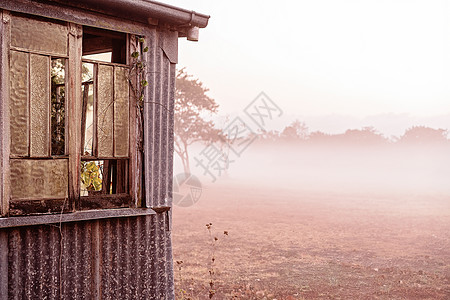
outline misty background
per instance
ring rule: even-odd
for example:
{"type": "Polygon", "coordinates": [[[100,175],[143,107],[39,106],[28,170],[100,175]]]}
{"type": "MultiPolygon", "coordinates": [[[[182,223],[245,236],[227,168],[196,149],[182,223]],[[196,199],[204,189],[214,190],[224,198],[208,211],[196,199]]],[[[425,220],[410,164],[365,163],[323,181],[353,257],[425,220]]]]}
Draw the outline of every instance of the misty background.
{"type": "MultiPolygon", "coordinates": [[[[204,292],[214,280],[218,298],[255,299],[322,299],[326,298],[409,299],[449,299],[450,225],[450,4],[448,0],[386,1],[373,0],[263,1],[170,0],[169,3],[212,15],[208,26],[200,31],[199,43],[179,40],[179,67],[204,87],[204,99],[216,105],[212,112],[186,114],[192,121],[199,118],[214,125],[188,148],[191,173],[200,179],[202,187],[201,199],[187,207],[174,206],[174,258],[183,262],[176,271],[176,287],[191,299],[209,299],[204,292]],[[258,98],[262,91],[278,110],[259,127],[246,111],[258,98]],[[211,242],[203,227],[210,222],[230,234],[216,251],[218,266],[211,262],[208,247],[211,242]],[[214,154],[214,147],[222,152],[222,169],[204,165],[214,154]],[[247,130],[238,138],[230,138],[230,125],[238,119],[244,123],[238,128],[247,130]],[[231,150],[243,143],[247,146],[238,155],[231,150]],[[217,275],[208,274],[208,267],[217,270],[217,275]]],[[[186,166],[177,154],[174,159],[174,175],[186,173],[186,166]]],[[[193,127],[179,119],[175,118],[179,130],[193,127]]],[[[181,107],[196,107],[185,101],[181,107]]],[[[182,94],[177,80],[178,97],[182,94]]]]}
{"type": "MultiPolygon", "coordinates": [[[[334,135],[344,134],[348,130],[358,130],[371,126],[382,136],[392,142],[404,135],[407,130],[415,126],[424,126],[438,130],[450,128],[450,2],[444,0],[428,1],[356,1],[352,0],[288,1],[229,1],[225,2],[200,0],[183,1],[171,0],[170,4],[188,7],[211,16],[208,26],[200,32],[200,42],[194,43],[180,39],[179,66],[198,79],[210,90],[206,93],[219,104],[218,113],[207,117],[215,122],[216,128],[223,129],[236,117],[244,115],[244,108],[263,92],[282,109],[282,115],[271,120],[263,130],[281,132],[295,120],[305,123],[310,133],[317,131],[334,135]]],[[[255,143],[235,162],[230,164],[228,177],[252,180],[263,178],[281,183],[293,182],[317,183],[317,179],[341,187],[356,188],[358,182],[366,187],[383,185],[388,186],[423,188],[429,191],[448,191],[448,173],[449,164],[444,147],[378,147],[352,148],[351,142],[336,150],[336,145],[308,146],[288,144],[278,145],[255,143]],[[261,169],[270,170],[272,177],[264,175],[261,169]]],[[[202,150],[203,145],[196,145],[190,158],[202,150]]],[[[201,175],[202,170],[198,168],[196,174],[201,175]]],[[[255,134],[259,128],[251,127],[255,134]]]]}

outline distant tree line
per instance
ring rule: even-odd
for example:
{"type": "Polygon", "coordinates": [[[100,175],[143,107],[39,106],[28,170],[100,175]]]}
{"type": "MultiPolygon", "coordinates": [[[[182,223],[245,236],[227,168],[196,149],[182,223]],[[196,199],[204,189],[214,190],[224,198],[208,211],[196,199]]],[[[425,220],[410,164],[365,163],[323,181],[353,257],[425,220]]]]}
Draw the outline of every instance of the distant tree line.
{"type": "Polygon", "coordinates": [[[296,120],[284,128],[281,132],[275,131],[269,131],[259,132],[258,135],[260,142],[291,142],[295,142],[315,144],[326,144],[361,145],[366,145],[370,146],[392,144],[415,145],[423,145],[450,144],[449,133],[447,129],[436,129],[424,126],[414,126],[406,130],[404,134],[398,137],[396,136],[387,137],[380,133],[373,127],[364,127],[361,129],[347,129],[344,133],[336,134],[330,134],[319,131],[315,131],[311,132],[305,123],[296,120]]]}
{"type": "MultiPolygon", "coordinates": [[[[218,104],[207,95],[208,90],[200,80],[187,73],[184,68],[177,71],[175,101],[174,105],[175,113],[175,132],[174,151],[180,158],[183,164],[184,172],[188,174],[191,173],[189,151],[191,145],[198,142],[209,143],[215,143],[222,149],[227,149],[226,145],[246,143],[247,139],[251,141],[254,136],[241,136],[234,138],[229,136],[215,125],[211,118],[218,113],[218,104]]],[[[317,145],[365,146],[390,145],[430,145],[443,144],[450,145],[448,137],[448,131],[444,129],[435,129],[423,126],[415,126],[407,129],[402,136],[387,138],[373,127],[364,127],[360,129],[349,129],[345,132],[340,134],[330,134],[319,131],[311,132],[305,123],[296,120],[281,131],[260,131],[250,135],[257,135],[257,143],[261,144],[298,143],[317,145]]]]}

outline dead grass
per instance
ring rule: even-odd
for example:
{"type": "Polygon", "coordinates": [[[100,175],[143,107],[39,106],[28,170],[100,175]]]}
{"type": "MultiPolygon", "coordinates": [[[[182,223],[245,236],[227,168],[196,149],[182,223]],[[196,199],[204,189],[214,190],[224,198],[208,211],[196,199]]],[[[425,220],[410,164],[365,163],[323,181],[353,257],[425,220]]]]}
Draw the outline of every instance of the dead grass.
{"type": "Polygon", "coordinates": [[[176,269],[176,292],[182,288],[189,291],[191,299],[208,299],[208,262],[210,251],[209,236],[204,224],[212,222],[218,233],[229,231],[228,239],[220,239],[215,250],[216,279],[214,299],[450,299],[450,203],[448,195],[363,193],[335,193],[330,191],[283,189],[260,186],[248,186],[230,181],[223,181],[204,188],[201,200],[194,206],[187,208],[175,207],[173,221],[174,259],[184,261],[181,275],[176,269]],[[184,282],[180,286],[180,275],[184,282]]]}

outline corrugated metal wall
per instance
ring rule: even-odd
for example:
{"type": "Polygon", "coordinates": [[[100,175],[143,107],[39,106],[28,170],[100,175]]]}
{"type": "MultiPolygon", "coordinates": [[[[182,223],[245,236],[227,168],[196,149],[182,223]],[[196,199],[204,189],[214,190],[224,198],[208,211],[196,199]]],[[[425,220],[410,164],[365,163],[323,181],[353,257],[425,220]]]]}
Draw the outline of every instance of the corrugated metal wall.
{"type": "MultiPolygon", "coordinates": [[[[170,226],[171,210],[153,215],[56,224],[21,227],[0,230],[0,278],[5,286],[6,278],[1,277],[7,273],[7,299],[174,299],[172,250],[170,226]]],[[[165,43],[176,43],[173,32],[153,30],[149,31],[146,38],[151,50],[145,54],[148,62],[149,85],[146,91],[145,120],[147,126],[144,133],[145,145],[145,183],[146,205],[150,207],[172,207],[173,122],[174,113],[175,62],[169,60],[163,49],[165,43]]],[[[0,298],[5,298],[2,294],[2,284],[0,284],[0,298]]]]}
{"type": "MultiPolygon", "coordinates": [[[[154,29],[147,34],[147,39],[150,43],[150,49],[145,58],[148,64],[149,84],[146,93],[145,114],[144,119],[147,126],[144,132],[144,153],[150,155],[145,155],[145,180],[146,198],[148,207],[172,207],[173,148],[174,120],[174,101],[176,70],[176,65],[174,61],[170,61],[164,50],[169,45],[177,44],[177,36],[169,31],[161,31],[154,29]]],[[[157,256],[161,259],[165,258],[166,264],[161,263],[156,265],[156,271],[158,275],[155,279],[157,290],[162,292],[156,298],[164,299],[163,291],[171,291],[169,296],[174,299],[173,288],[173,266],[170,228],[171,210],[156,216],[156,238],[158,242],[157,256]]]]}
{"type": "Polygon", "coordinates": [[[158,226],[165,221],[156,215],[120,218],[61,224],[61,231],[58,225],[44,225],[7,229],[8,237],[8,299],[174,299],[170,288],[170,278],[164,270],[167,264],[165,229],[158,226]]]}
{"type": "Polygon", "coordinates": [[[174,43],[171,32],[153,30],[149,33],[150,49],[146,54],[146,60],[148,65],[149,79],[149,85],[146,91],[145,116],[145,122],[148,126],[144,134],[144,143],[145,153],[151,153],[145,156],[145,163],[146,173],[150,173],[146,178],[146,188],[149,196],[150,206],[170,206],[172,195],[173,139],[174,113],[174,96],[176,72],[176,64],[170,61],[164,51],[165,45],[171,42],[174,43]]]}

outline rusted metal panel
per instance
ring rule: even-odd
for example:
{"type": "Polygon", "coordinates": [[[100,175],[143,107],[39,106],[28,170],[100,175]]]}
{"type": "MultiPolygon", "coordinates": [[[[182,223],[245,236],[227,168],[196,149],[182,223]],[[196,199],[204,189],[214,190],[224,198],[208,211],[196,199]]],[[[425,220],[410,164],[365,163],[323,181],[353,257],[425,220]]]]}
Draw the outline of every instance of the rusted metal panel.
{"type": "Polygon", "coordinates": [[[168,273],[169,260],[171,260],[170,245],[170,236],[167,231],[165,214],[152,215],[55,224],[20,227],[13,229],[3,229],[0,233],[0,249],[8,249],[6,258],[3,251],[0,255],[0,272],[7,264],[8,274],[8,299],[174,299],[172,288],[172,278],[168,273]]]}
{"type": "MultiPolygon", "coordinates": [[[[164,31],[151,30],[146,37],[150,44],[150,51],[146,54],[145,58],[149,67],[149,86],[145,92],[148,100],[145,104],[144,129],[144,153],[153,153],[146,156],[144,164],[145,176],[146,202],[149,207],[171,207],[172,203],[173,151],[173,134],[174,118],[173,114],[175,79],[175,66],[164,53],[161,46],[166,38],[164,31]]],[[[173,279],[173,262],[171,248],[170,222],[171,210],[158,214],[152,226],[155,237],[155,255],[160,259],[159,263],[154,265],[153,276],[156,286],[157,297],[163,297],[174,298],[173,279]]]]}
{"type": "Polygon", "coordinates": [[[149,45],[149,51],[143,55],[146,62],[148,70],[148,80],[149,84],[144,91],[144,99],[148,99],[144,104],[144,130],[143,135],[144,153],[153,153],[154,155],[150,156],[148,155],[144,155],[144,160],[143,164],[144,168],[144,183],[145,193],[144,200],[147,207],[157,206],[152,196],[153,194],[153,177],[155,165],[154,163],[156,159],[154,150],[156,148],[154,139],[155,133],[155,127],[154,123],[155,119],[155,106],[157,106],[156,98],[157,72],[156,62],[157,63],[156,55],[158,47],[157,42],[157,34],[156,30],[149,30],[145,37],[149,45]]]}
{"type": "Polygon", "coordinates": [[[91,223],[87,222],[82,222],[80,223],[66,224],[62,226],[63,249],[62,270],[61,278],[62,286],[62,294],[64,299],[68,298],[81,299],[88,299],[92,298],[93,287],[91,277],[92,279],[93,274],[91,266],[93,257],[95,257],[92,245],[92,239],[97,237],[92,236],[91,223]]]}
{"type": "Polygon", "coordinates": [[[171,63],[176,64],[178,63],[178,32],[176,31],[166,31],[164,34],[163,42],[161,46],[161,48],[171,63]]]}
{"type": "Polygon", "coordinates": [[[66,56],[67,54],[67,27],[63,25],[17,16],[12,16],[11,23],[11,46],[32,51],[41,51],[52,54],[66,56]]]}
{"type": "Polygon", "coordinates": [[[8,297],[8,256],[9,252],[8,241],[8,234],[6,231],[0,230],[0,299],[7,299],[8,297]]]}
{"type": "Polygon", "coordinates": [[[172,208],[173,190],[173,176],[174,146],[174,129],[175,99],[176,68],[176,64],[170,64],[170,74],[169,87],[168,110],[168,120],[167,143],[167,197],[167,201],[166,205],[172,208]]]}
{"type": "Polygon", "coordinates": [[[173,150],[173,130],[174,122],[173,118],[174,96],[175,79],[176,75],[175,70],[175,64],[171,63],[160,46],[164,41],[166,32],[154,30],[149,33],[149,39],[151,43],[151,49],[148,53],[146,58],[148,62],[149,70],[149,74],[148,102],[145,107],[146,109],[145,119],[146,127],[144,139],[145,143],[145,152],[154,154],[148,157],[145,163],[146,175],[146,190],[148,194],[147,202],[151,207],[158,206],[171,206],[173,150]]]}
{"type": "Polygon", "coordinates": [[[62,269],[60,266],[59,253],[63,247],[59,244],[61,237],[58,228],[48,225],[44,226],[34,227],[12,230],[7,230],[9,252],[8,256],[9,284],[8,299],[41,299],[45,297],[52,299],[57,299],[60,294],[60,273],[62,269]]]}

